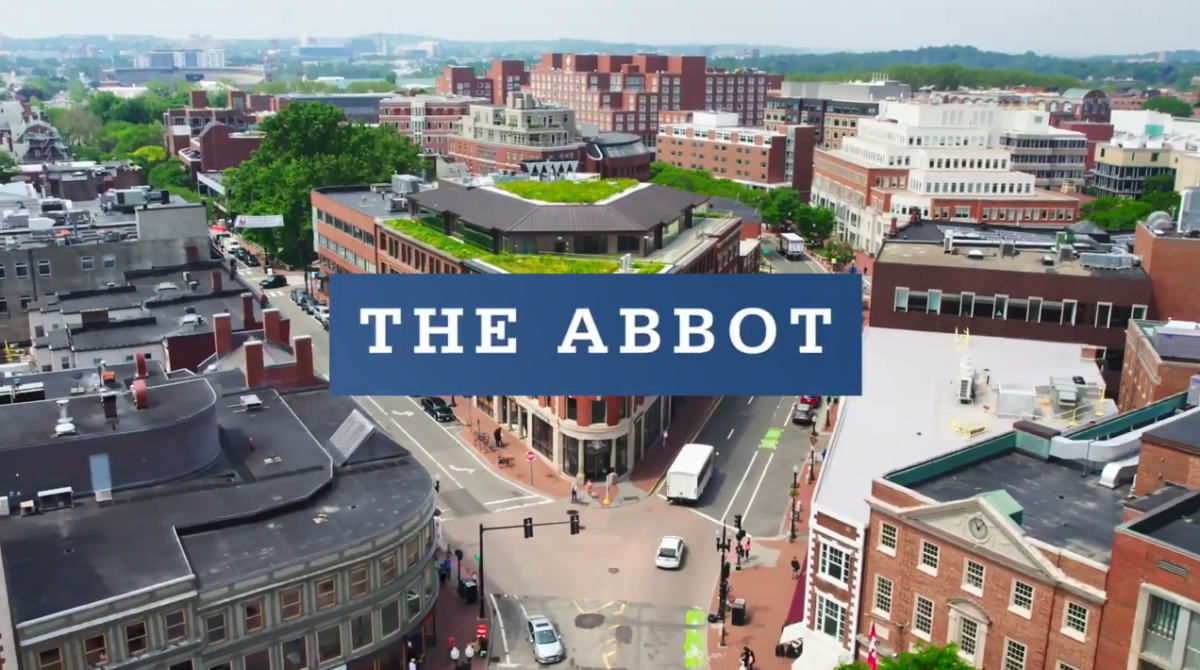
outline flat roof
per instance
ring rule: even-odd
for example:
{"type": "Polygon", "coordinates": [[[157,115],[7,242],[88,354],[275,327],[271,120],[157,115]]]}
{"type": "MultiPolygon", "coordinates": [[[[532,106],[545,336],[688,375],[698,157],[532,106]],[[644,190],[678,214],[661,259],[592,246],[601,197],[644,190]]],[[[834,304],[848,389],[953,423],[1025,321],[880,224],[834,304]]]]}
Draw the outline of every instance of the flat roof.
{"type": "Polygon", "coordinates": [[[941,243],[915,242],[893,239],[886,241],[878,253],[876,263],[889,263],[954,268],[963,268],[1030,273],[1048,275],[1125,279],[1149,281],[1149,276],[1140,266],[1119,269],[1087,267],[1081,264],[1078,256],[1072,260],[1060,260],[1053,249],[1044,247],[1018,248],[1016,256],[1001,256],[999,246],[982,243],[957,245],[954,253],[945,253],[941,243]],[[1048,255],[1053,257],[1053,263],[1047,266],[1042,259],[1048,255]]]}
{"type": "MultiPolygon", "coordinates": [[[[1105,382],[1094,362],[1081,360],[1081,344],[1052,343],[1027,340],[901,330],[867,326],[863,335],[863,383],[861,396],[844,397],[815,492],[814,506],[832,513],[845,522],[866,525],[870,510],[865,500],[874,479],[901,468],[956,451],[974,443],[1009,432],[1018,418],[997,416],[992,408],[997,407],[996,386],[1037,393],[1049,385],[1051,377],[1082,377],[1086,383],[1103,389],[1105,382]],[[968,356],[977,372],[976,401],[964,406],[957,397],[960,364],[968,356]]],[[[1039,421],[1051,425],[1061,424],[1049,416],[1039,416],[1039,421]]]]}
{"type": "Polygon", "coordinates": [[[1185,365],[1200,366],[1200,355],[1190,357],[1182,356],[1164,355],[1162,350],[1158,346],[1158,341],[1156,335],[1157,328],[1168,325],[1167,321],[1134,320],[1132,322],[1141,336],[1145,338],[1146,344],[1156,352],[1162,361],[1185,365]]]}
{"type": "Polygon", "coordinates": [[[1200,558],[1200,532],[1197,532],[1197,523],[1200,523],[1200,491],[1192,491],[1179,496],[1169,502],[1122,526],[1119,530],[1143,536],[1161,544],[1200,558]]]}
{"type": "Polygon", "coordinates": [[[1154,428],[1145,432],[1144,437],[1149,439],[1156,443],[1196,455],[1200,455],[1200,413],[1193,413],[1176,420],[1154,428]]]}
{"type": "Polygon", "coordinates": [[[1002,490],[1010,494],[1023,509],[1022,529],[1031,537],[1102,563],[1109,562],[1116,527],[1121,523],[1125,509],[1122,502],[1129,492],[1129,485],[1112,489],[1099,485],[1099,471],[1083,469],[1080,465],[1056,459],[1043,459],[1014,449],[907,487],[939,502],[950,502],[971,498],[987,492],[1002,490]]]}

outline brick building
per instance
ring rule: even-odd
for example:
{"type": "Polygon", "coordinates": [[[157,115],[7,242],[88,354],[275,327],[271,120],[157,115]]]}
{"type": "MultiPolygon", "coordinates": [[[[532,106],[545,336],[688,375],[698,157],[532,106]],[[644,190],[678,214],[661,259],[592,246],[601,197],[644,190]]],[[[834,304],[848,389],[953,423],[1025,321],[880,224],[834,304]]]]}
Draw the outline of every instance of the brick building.
{"type": "Polygon", "coordinates": [[[460,134],[463,117],[468,116],[471,104],[484,103],[485,99],[453,95],[416,95],[412,96],[399,96],[383,100],[380,104],[379,117],[380,124],[393,126],[396,130],[408,137],[428,155],[447,155],[447,138],[460,134]]]}
{"type": "Polygon", "coordinates": [[[747,70],[727,71],[708,67],[705,57],[696,56],[577,54],[545,53],[529,74],[529,89],[537,99],[575,109],[580,123],[595,123],[601,132],[615,131],[639,134],[650,146],[656,141],[658,112],[668,110],[706,110],[732,112],[738,114],[740,126],[762,126],[767,92],[779,87],[782,76],[747,70]]]}
{"type": "Polygon", "coordinates": [[[444,66],[442,74],[435,79],[435,89],[438,94],[485,99],[494,104],[503,105],[508,98],[508,93],[519,92],[529,84],[529,75],[522,60],[498,59],[492,61],[486,73],[480,77],[472,66],[444,66]]]}
{"type": "Polygon", "coordinates": [[[818,147],[822,149],[839,149],[843,139],[857,135],[859,121],[877,116],[881,100],[907,100],[912,96],[911,85],[885,80],[856,82],[782,82],[778,90],[772,90],[767,99],[764,125],[772,130],[781,125],[807,124],[814,127],[818,147]]]}
{"type": "Polygon", "coordinates": [[[1153,298],[1152,311],[1158,318],[1187,321],[1200,321],[1200,291],[1196,290],[1197,269],[1200,265],[1200,238],[1190,236],[1189,232],[1171,229],[1160,229],[1153,231],[1144,222],[1136,227],[1134,239],[1134,254],[1141,258],[1142,265],[1153,283],[1153,298]]]}
{"type": "MultiPolygon", "coordinates": [[[[707,216],[707,197],[654,185],[638,185],[602,205],[538,204],[495,187],[466,188],[447,183],[436,189],[410,195],[406,201],[389,194],[353,187],[319,189],[312,193],[315,235],[322,273],[524,273],[529,267],[550,264],[557,272],[582,273],[653,272],[741,273],[757,271],[757,228],[743,240],[743,222],[737,217],[707,216]],[[628,255],[625,261],[614,260],[620,254],[628,255]]],[[[515,433],[566,476],[596,479],[611,470],[623,476],[652,448],[679,412],[688,408],[688,398],[646,397],[499,397],[474,397],[475,406],[515,433]]],[[[327,283],[318,278],[318,293],[327,283]]]]}
{"type": "Polygon", "coordinates": [[[228,90],[225,107],[211,107],[207,91],[195,90],[189,93],[189,107],[168,110],[162,115],[165,132],[164,142],[168,155],[176,156],[192,176],[204,172],[217,172],[234,167],[246,160],[261,145],[262,135],[255,130],[261,113],[277,110],[275,97],[267,95],[247,95],[244,91],[228,90]]]}
{"type": "Polygon", "coordinates": [[[1193,378],[1200,373],[1200,331],[1194,322],[1174,322],[1132,321],[1127,325],[1124,361],[1121,371],[1119,406],[1124,411],[1130,411],[1185,391],[1194,383],[1193,378]]]}

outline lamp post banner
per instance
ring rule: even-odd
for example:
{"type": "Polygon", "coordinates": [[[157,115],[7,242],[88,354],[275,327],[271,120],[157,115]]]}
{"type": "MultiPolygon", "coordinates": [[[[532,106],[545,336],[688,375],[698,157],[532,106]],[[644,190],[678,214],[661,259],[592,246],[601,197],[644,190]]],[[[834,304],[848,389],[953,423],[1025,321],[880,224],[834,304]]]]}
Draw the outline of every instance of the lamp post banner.
{"type": "Polygon", "coordinates": [[[616,396],[701,395],[718,396],[859,395],[862,387],[862,280],[856,275],[814,274],[624,274],[620,275],[476,274],[335,274],[330,277],[331,390],[338,395],[527,395],[616,396]]]}

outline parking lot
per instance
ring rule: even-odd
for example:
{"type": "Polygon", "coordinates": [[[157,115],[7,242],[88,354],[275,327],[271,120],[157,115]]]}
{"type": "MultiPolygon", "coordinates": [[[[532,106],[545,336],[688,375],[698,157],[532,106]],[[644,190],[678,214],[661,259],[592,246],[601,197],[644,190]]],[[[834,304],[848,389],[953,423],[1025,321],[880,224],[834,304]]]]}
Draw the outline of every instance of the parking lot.
{"type": "Polygon", "coordinates": [[[503,629],[504,643],[492,649],[500,654],[499,661],[523,668],[537,667],[531,646],[525,635],[525,622],[529,616],[543,615],[550,619],[559,630],[566,652],[563,667],[587,670],[647,670],[663,668],[684,668],[689,638],[686,631],[691,628],[703,631],[703,622],[689,627],[689,621],[699,620],[691,608],[619,602],[605,602],[544,597],[495,596],[503,626],[492,625],[503,629]]]}

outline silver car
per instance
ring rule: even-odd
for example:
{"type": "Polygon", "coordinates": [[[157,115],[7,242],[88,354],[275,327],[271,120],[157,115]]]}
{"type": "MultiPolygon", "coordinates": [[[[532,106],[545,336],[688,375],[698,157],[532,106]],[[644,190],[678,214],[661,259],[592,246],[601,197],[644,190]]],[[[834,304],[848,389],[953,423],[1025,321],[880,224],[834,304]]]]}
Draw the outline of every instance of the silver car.
{"type": "Polygon", "coordinates": [[[563,642],[554,625],[548,618],[539,615],[528,617],[526,632],[527,640],[530,644],[537,663],[545,665],[560,662],[565,658],[565,652],[563,642]]]}

